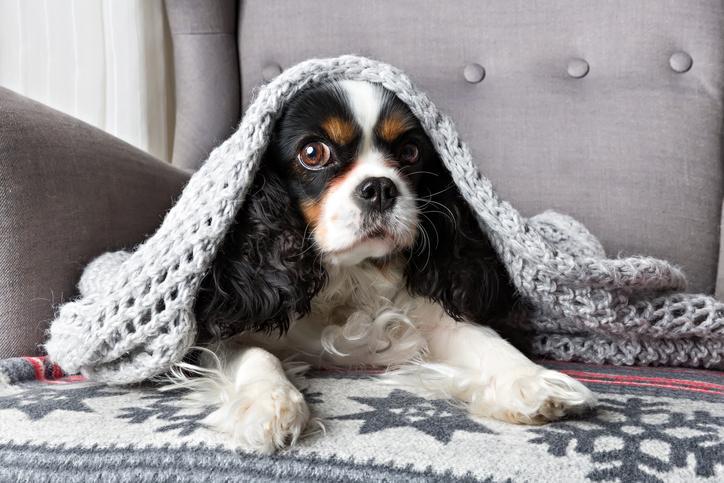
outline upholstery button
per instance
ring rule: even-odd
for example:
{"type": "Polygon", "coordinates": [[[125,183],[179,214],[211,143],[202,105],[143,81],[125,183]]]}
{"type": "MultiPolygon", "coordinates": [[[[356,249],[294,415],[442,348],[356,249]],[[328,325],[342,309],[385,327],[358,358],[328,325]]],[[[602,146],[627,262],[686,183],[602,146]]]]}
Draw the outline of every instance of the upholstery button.
{"type": "Polygon", "coordinates": [[[677,52],[672,54],[669,60],[670,67],[677,73],[684,73],[690,70],[693,64],[693,60],[691,56],[684,52],[677,52]]]}
{"type": "Polygon", "coordinates": [[[588,74],[589,70],[589,64],[583,59],[579,58],[575,58],[570,60],[567,67],[567,71],[570,76],[574,78],[583,78],[588,74]]]}
{"type": "Polygon", "coordinates": [[[277,76],[282,72],[281,66],[275,63],[270,63],[263,67],[262,72],[262,76],[265,82],[269,82],[277,76]]]}
{"type": "Polygon", "coordinates": [[[472,84],[478,83],[482,81],[485,77],[486,73],[484,67],[479,64],[475,63],[470,63],[464,66],[463,75],[466,81],[472,84]]]}

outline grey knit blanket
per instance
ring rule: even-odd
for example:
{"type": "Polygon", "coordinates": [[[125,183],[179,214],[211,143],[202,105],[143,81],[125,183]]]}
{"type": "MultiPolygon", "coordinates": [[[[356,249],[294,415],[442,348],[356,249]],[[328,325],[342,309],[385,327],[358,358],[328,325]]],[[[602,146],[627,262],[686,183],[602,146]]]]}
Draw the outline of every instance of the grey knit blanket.
{"type": "Polygon", "coordinates": [[[89,378],[113,384],[135,383],[163,372],[182,359],[196,339],[194,304],[198,288],[246,194],[267,146],[272,130],[286,103],[301,90],[325,82],[348,79],[377,83],[396,94],[417,115],[465,200],[471,205],[508,271],[527,309],[512,320],[530,334],[535,352],[540,356],[597,363],[724,367],[724,304],[707,295],[685,294],[686,280],[681,271],[666,261],[644,257],[607,259],[599,242],[581,224],[564,215],[548,211],[527,220],[494,192],[491,182],[478,171],[468,148],[460,139],[451,119],[440,112],[424,93],[416,89],[408,77],[395,67],[362,57],[344,56],[336,58],[308,60],[290,68],[259,90],[237,130],[228,140],[214,150],[199,171],[195,173],[155,234],[131,252],[116,252],[101,256],[87,267],[79,284],[80,298],[62,306],[50,327],[46,349],[50,357],[68,372],[80,371],[89,378]]]}

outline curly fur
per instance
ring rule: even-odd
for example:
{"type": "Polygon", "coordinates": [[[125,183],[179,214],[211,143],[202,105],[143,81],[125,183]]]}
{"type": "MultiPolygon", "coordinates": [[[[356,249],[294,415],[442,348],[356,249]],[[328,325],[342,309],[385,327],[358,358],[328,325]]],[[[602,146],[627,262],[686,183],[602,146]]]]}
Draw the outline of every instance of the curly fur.
{"type": "Polygon", "coordinates": [[[238,214],[200,288],[195,310],[203,338],[224,338],[247,330],[283,333],[288,329],[291,319],[308,314],[312,299],[325,284],[326,274],[318,259],[318,254],[311,246],[313,242],[307,232],[305,223],[290,199],[287,188],[278,175],[268,168],[257,174],[245,204],[238,214]]]}

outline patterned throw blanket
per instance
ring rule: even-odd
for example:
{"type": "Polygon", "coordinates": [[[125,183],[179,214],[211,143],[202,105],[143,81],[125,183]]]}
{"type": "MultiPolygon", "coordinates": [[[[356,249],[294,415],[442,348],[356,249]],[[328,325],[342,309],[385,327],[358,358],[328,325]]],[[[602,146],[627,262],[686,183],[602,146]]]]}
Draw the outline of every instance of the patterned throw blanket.
{"type": "Polygon", "coordinates": [[[91,379],[116,384],[139,382],[164,371],[183,357],[195,340],[196,328],[193,307],[198,287],[247,193],[266,148],[274,125],[286,103],[300,91],[313,85],[344,79],[374,82],[395,93],[416,114],[466,201],[470,204],[506,267],[528,310],[515,319],[529,334],[536,354],[559,359],[605,363],[724,367],[724,304],[708,296],[681,293],[687,285],[684,276],[674,265],[652,258],[607,259],[599,242],[579,223],[552,211],[526,220],[508,203],[499,198],[488,179],[479,172],[467,147],[460,139],[451,119],[441,113],[424,93],[416,89],[406,75],[394,67],[362,57],[344,56],[336,58],[306,61],[292,67],[261,89],[246,113],[237,132],[214,151],[201,169],[192,176],[185,190],[156,233],[132,253],[121,252],[104,255],[87,268],[80,283],[81,299],[65,304],[51,326],[46,348],[49,355],[70,373],[80,371],[91,379]]]}
{"type": "Polygon", "coordinates": [[[325,415],[326,435],[303,438],[295,447],[270,456],[245,453],[230,445],[226,437],[199,424],[210,409],[186,406],[184,392],[160,392],[150,384],[129,388],[111,387],[64,375],[59,368],[40,358],[0,360],[0,378],[16,384],[0,388],[0,481],[127,481],[131,482],[200,481],[484,481],[489,482],[522,481],[718,482],[724,480],[724,376],[721,372],[679,369],[629,368],[546,362],[542,363],[577,378],[598,393],[600,403],[596,412],[581,420],[562,421],[539,427],[518,426],[491,420],[476,420],[446,401],[432,400],[373,382],[368,373],[314,372],[308,375],[304,394],[313,412],[325,415]]]}

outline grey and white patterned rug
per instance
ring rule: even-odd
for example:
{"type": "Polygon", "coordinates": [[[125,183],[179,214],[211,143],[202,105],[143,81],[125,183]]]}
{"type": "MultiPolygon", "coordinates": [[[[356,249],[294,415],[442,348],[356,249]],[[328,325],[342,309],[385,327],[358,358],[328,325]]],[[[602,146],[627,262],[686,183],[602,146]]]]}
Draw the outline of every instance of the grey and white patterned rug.
{"type": "Polygon", "coordinates": [[[474,420],[445,401],[429,400],[412,393],[372,382],[366,374],[311,373],[305,395],[314,413],[323,417],[327,432],[303,439],[296,447],[271,456],[253,455],[237,449],[223,436],[199,424],[209,410],[187,408],[183,392],[159,393],[154,387],[112,388],[85,382],[64,383],[26,383],[0,389],[0,481],[237,481],[241,480],[338,481],[419,481],[452,480],[469,481],[652,481],[724,481],[724,375],[714,371],[630,369],[555,363],[555,367],[584,381],[600,395],[599,410],[583,418],[539,427],[517,426],[491,420],[474,420]]]}

